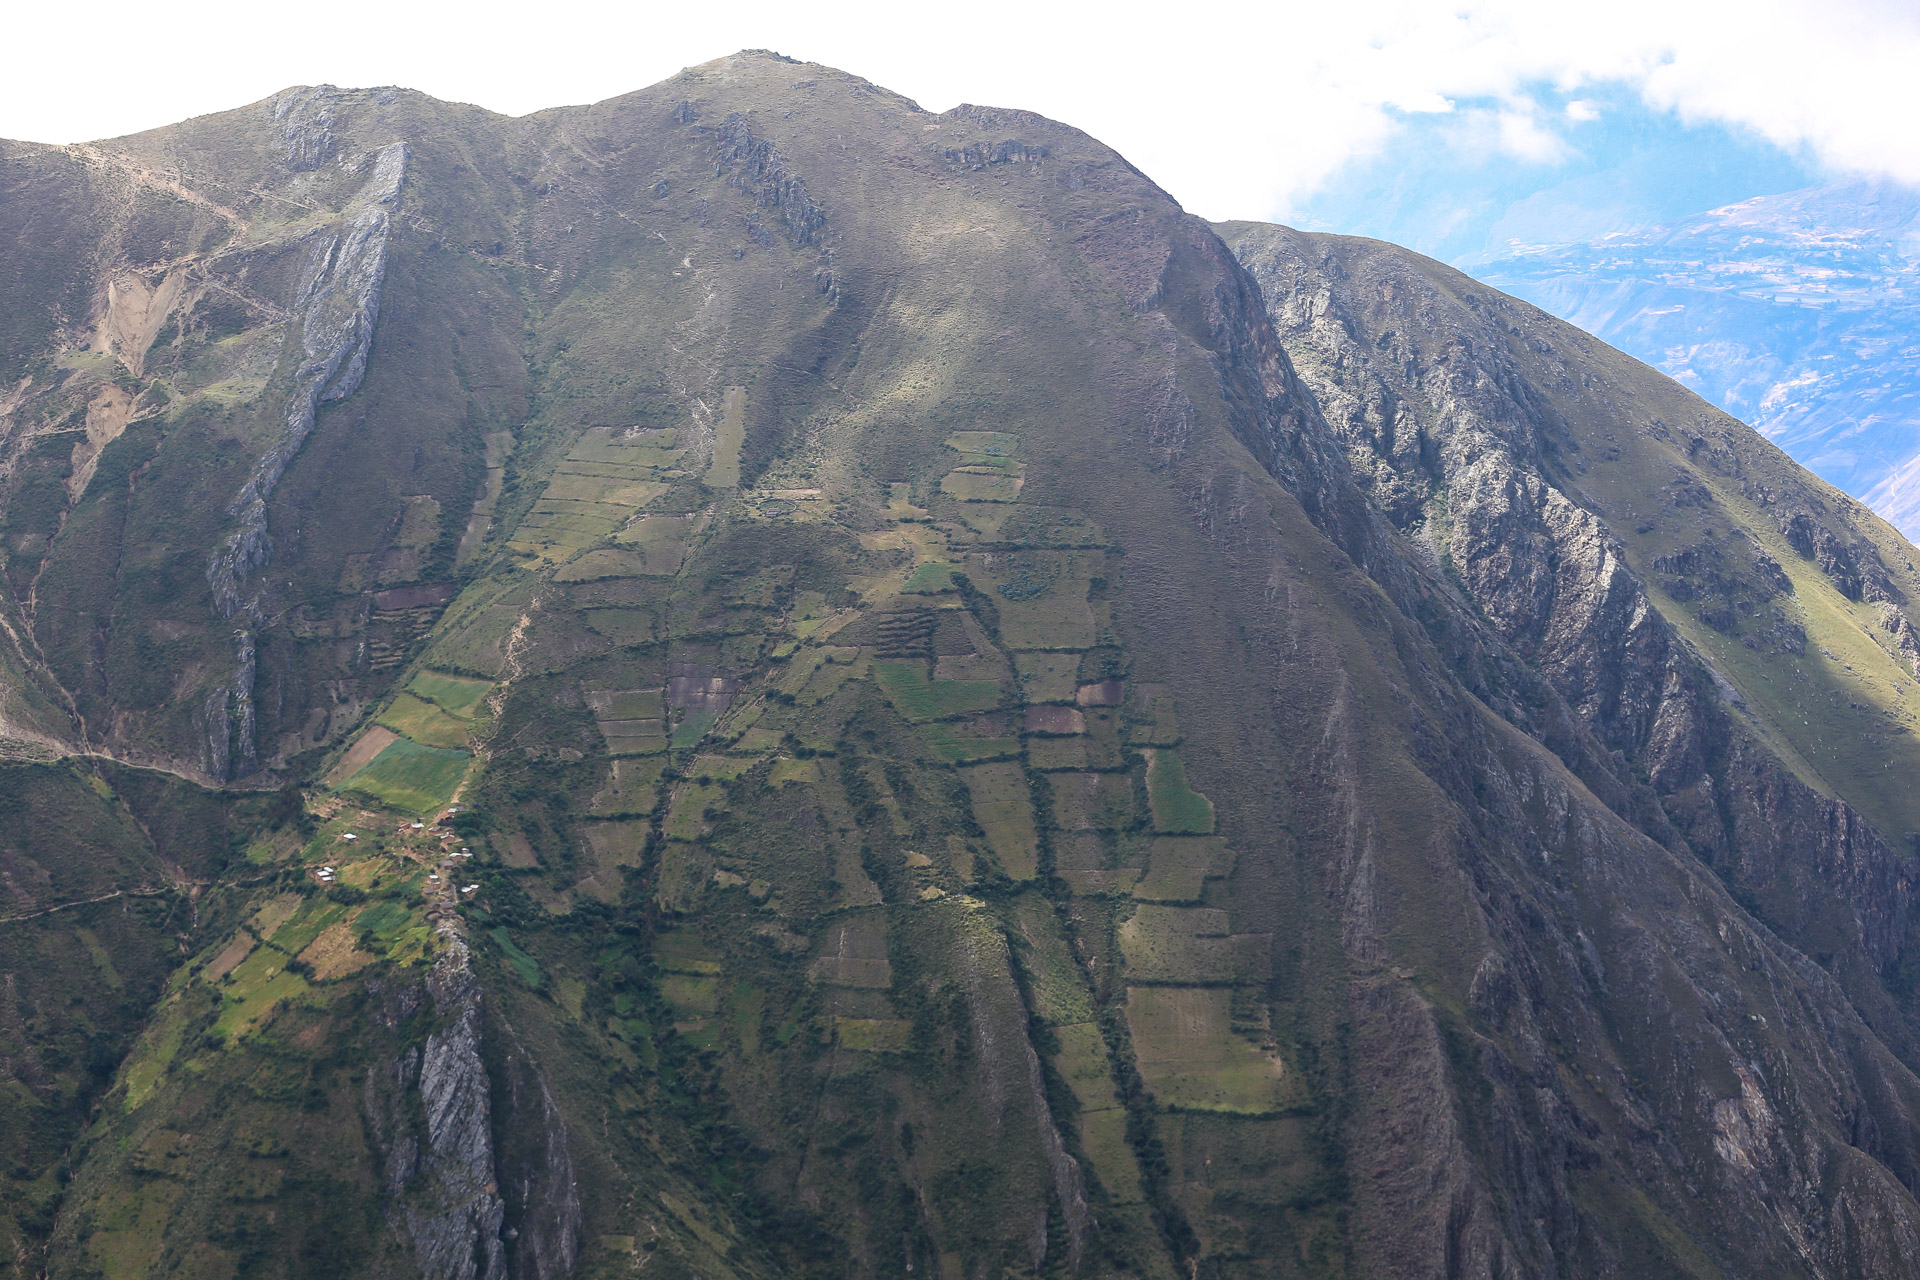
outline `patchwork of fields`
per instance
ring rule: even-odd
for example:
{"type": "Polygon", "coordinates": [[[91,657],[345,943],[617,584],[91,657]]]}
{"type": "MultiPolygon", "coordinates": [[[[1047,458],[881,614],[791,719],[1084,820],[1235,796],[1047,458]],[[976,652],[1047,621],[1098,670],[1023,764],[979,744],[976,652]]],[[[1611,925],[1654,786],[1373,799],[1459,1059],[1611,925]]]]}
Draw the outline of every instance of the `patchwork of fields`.
{"type": "MultiPolygon", "coordinates": [[[[1143,1214],[1154,1195],[1187,1194],[1145,1172],[1122,1081],[1134,1072],[1155,1114],[1279,1119],[1299,1104],[1297,1084],[1262,1010],[1272,938],[1233,931],[1227,913],[1209,904],[1237,862],[1181,746],[1178,710],[1165,684],[1137,677],[1112,623],[1120,554],[1083,513],[1024,503],[1020,432],[976,429],[948,435],[935,477],[892,484],[884,516],[850,532],[844,506],[816,484],[738,491],[738,428],[746,397],[729,395],[703,480],[704,506],[679,499],[683,460],[709,457],[668,431],[588,430],[572,444],[503,546],[504,566],[469,586],[430,639],[414,673],[335,768],[334,786],[418,814],[471,799],[498,828],[480,851],[550,914],[648,896],[674,925],[655,935],[653,997],[617,996],[595,1032],[639,1063],[660,1063],[664,1042],[739,1055],[727,1070],[744,1089],[809,1033],[884,1073],[924,1058],[939,1035],[898,983],[928,963],[929,936],[970,947],[1006,945],[968,922],[1002,919],[1020,942],[1007,954],[1047,1031],[1046,1068],[1071,1088],[1075,1147],[1112,1213],[1143,1214]],[[766,968],[767,947],[803,960],[805,998],[766,968]],[[542,788],[571,793],[567,830],[529,808],[542,788]],[[535,697],[577,708],[565,729],[522,710],[535,697]],[[503,804],[503,777],[549,780],[503,804]],[[779,1010],[816,1008],[813,1022],[779,1010]]],[[[591,1003],[594,981],[519,932],[496,926],[485,935],[518,982],[591,1003]]],[[[233,983],[301,982],[256,957],[235,962],[233,983]]],[[[316,939],[344,922],[312,917],[316,939]]]]}

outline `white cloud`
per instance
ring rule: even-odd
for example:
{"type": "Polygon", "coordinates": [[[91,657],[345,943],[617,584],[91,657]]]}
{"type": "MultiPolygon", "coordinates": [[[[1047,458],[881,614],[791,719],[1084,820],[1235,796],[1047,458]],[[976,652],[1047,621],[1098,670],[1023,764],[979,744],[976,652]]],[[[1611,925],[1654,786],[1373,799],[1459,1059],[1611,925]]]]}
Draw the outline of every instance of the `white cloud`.
{"type": "Polygon", "coordinates": [[[1086,129],[1119,149],[1195,210],[1213,217],[1274,215],[1355,156],[1383,147],[1404,115],[1450,112],[1460,103],[1497,103],[1497,146],[1546,163],[1561,155],[1560,121],[1581,119],[1580,103],[1546,112],[1528,96],[1527,85],[1552,84],[1563,94],[1618,84],[1687,119],[1743,124],[1786,148],[1806,148],[1831,165],[1920,180],[1920,13],[1910,0],[1622,0],[1599,6],[1516,0],[1370,0],[1219,3],[1188,11],[1119,4],[1053,5],[982,0],[963,8],[869,3],[810,5],[740,0],[725,6],[647,3],[404,3],[339,0],[319,8],[186,0],[170,6],[100,0],[83,9],[19,5],[9,19],[10,73],[0,85],[0,135],[58,142],[118,134],[254,100],[292,83],[401,84],[513,114],[622,93],[741,47],[769,47],[862,74],[940,110],[966,100],[1032,108],[1086,129]]]}

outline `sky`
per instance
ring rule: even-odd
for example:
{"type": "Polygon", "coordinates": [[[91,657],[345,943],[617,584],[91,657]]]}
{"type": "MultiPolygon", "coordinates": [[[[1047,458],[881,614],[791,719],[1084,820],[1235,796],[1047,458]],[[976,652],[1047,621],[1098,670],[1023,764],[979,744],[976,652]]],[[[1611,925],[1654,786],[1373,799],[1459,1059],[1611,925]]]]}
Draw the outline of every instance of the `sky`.
{"type": "Polygon", "coordinates": [[[856,73],[940,111],[964,102],[1031,109],[1081,127],[1115,147],[1194,212],[1213,219],[1254,218],[1384,234],[1354,221],[1387,191],[1419,206],[1431,251],[1470,258],[1528,198],[1558,189],[1562,199],[1532,206],[1535,220],[1605,193],[1622,172],[1672,177],[1640,205],[1756,194],[1829,175],[1863,173],[1920,183],[1920,6],[1910,0],[1610,0],[1605,4],[1505,1],[1326,0],[1181,6],[977,1],[964,7],[865,3],[526,3],[330,0],[326,6],[95,0],[83,7],[15,3],[5,25],[13,55],[0,85],[0,137],[59,143],[110,137],[256,101],[290,84],[401,85],[510,114],[610,97],[742,48],[768,48],[856,73]],[[1497,200],[1464,199],[1463,183],[1498,187],[1497,200]]]}

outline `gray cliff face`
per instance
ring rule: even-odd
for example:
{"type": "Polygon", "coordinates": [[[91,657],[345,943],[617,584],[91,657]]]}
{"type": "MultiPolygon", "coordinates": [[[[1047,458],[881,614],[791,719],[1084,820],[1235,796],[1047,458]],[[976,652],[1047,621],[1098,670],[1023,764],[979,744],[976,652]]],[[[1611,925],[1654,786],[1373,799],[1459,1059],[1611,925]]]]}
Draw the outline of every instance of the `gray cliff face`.
{"type": "MultiPolygon", "coordinates": [[[[438,1025],[422,1044],[407,1048],[398,1058],[369,1070],[364,1107],[376,1148],[381,1154],[390,1221],[409,1241],[422,1274],[430,1280],[504,1280],[507,1274],[502,1236],[505,1208],[495,1169],[491,1087],[482,1055],[482,989],[471,971],[466,946],[457,939],[435,964],[425,986],[438,1025]]],[[[388,1025],[406,1020],[422,1000],[419,992],[388,993],[388,1025]]],[[[553,1270],[521,1274],[565,1274],[553,1270]]]]}
{"type": "MultiPolygon", "coordinates": [[[[235,666],[232,680],[208,693],[203,713],[207,729],[206,770],[217,779],[242,776],[257,769],[253,691],[255,680],[255,632],[264,617],[262,584],[251,580],[272,558],[273,545],[267,529],[267,502],[311,431],[321,402],[343,400],[357,389],[363,377],[377,319],[387,262],[391,212],[400,198],[408,159],[407,144],[397,141],[381,149],[373,159],[370,174],[337,225],[311,236],[292,311],[297,320],[300,361],[284,412],[282,433],[265,451],[226,511],[235,526],[210,561],[207,573],[218,615],[235,622],[235,666]]],[[[295,169],[316,167],[321,161],[297,162],[316,154],[326,117],[323,96],[280,116],[289,136],[288,164],[295,169]]]]}
{"type": "MultiPolygon", "coordinates": [[[[1916,1043],[1911,1011],[1897,1012],[1883,985],[1909,945],[1914,903],[1909,862],[1851,806],[1804,783],[1755,732],[1736,691],[1677,634],[1580,481],[1589,463],[1618,459],[1617,436],[1582,445],[1559,401],[1596,398],[1525,305],[1423,273],[1413,255],[1382,246],[1266,228],[1230,236],[1266,293],[1274,323],[1363,484],[1508,641],[1542,672],[1604,745],[1649,781],[1662,804],[1648,828],[1659,839],[1678,837],[1757,901],[1763,920],[1822,959],[1881,1033],[1908,1052],[1916,1043]]],[[[1773,610],[1776,647],[1805,645],[1804,636],[1775,603],[1792,589],[1777,560],[1736,529],[1651,560],[1668,598],[1703,601],[1702,620],[1717,629],[1732,627],[1734,610],[1773,610]]],[[[1791,547],[1817,564],[1847,598],[1888,600],[1897,592],[1873,548],[1848,545],[1784,496],[1776,517],[1791,547]]],[[[1663,478],[1676,506],[1706,506],[1713,498],[1685,472],[1663,478]]],[[[1666,431],[1658,419],[1639,425],[1609,402],[1602,412],[1619,412],[1618,433],[1666,431]]],[[[1912,628],[1891,608],[1882,627],[1896,638],[1912,628]]]]}
{"type": "MultiPolygon", "coordinates": [[[[1615,1176],[1666,1189],[1662,1203],[1715,1206],[1693,1233],[1726,1240],[1722,1255],[1743,1274],[1769,1271],[1789,1256],[1798,1275],[1901,1275],[1891,1259],[1920,1217],[1911,1127],[1920,1099],[1905,1022],[1881,977],[1904,944],[1907,880],[1902,862],[1855,810],[1794,777],[1745,719],[1740,695],[1663,616],[1622,544],[1576,482],[1581,445],[1560,406],[1582,383],[1572,371],[1548,389],[1499,348],[1523,320],[1448,296],[1379,245],[1380,264],[1347,241],[1328,248],[1280,228],[1224,228],[1272,308],[1271,329],[1223,286],[1194,313],[1211,331],[1224,395],[1245,405],[1240,436],[1399,610],[1370,609],[1382,643],[1409,656],[1414,741],[1425,777],[1459,806],[1460,828],[1427,834],[1419,856],[1432,875],[1421,924],[1483,939],[1462,1024],[1401,980],[1407,921],[1384,890],[1402,832],[1368,800],[1373,731],[1333,693],[1313,785],[1332,799],[1319,815],[1296,814],[1352,958],[1353,1055],[1364,1103],[1355,1117],[1356,1257],[1368,1275],[1631,1274],[1633,1259],[1596,1221],[1627,1211],[1605,1188],[1615,1176]],[[1547,761],[1493,726],[1488,707],[1553,750],[1613,812],[1601,820],[1547,761]],[[1479,701],[1428,686],[1441,657],[1479,701]],[[1335,460],[1288,441],[1319,432],[1345,449],[1335,460]],[[1755,923],[1722,884],[1750,899],[1766,923],[1755,923]],[[1813,1011],[1831,1001],[1849,1010],[1840,1023],[1813,1011]]],[[[1780,564],[1732,531],[1673,572],[1753,606],[1779,591],[1780,564]]],[[[1202,494],[1194,518],[1226,556],[1260,561],[1252,492],[1236,482],[1202,494]]],[[[1678,503],[1698,503],[1686,476],[1668,478],[1678,503]]]]}

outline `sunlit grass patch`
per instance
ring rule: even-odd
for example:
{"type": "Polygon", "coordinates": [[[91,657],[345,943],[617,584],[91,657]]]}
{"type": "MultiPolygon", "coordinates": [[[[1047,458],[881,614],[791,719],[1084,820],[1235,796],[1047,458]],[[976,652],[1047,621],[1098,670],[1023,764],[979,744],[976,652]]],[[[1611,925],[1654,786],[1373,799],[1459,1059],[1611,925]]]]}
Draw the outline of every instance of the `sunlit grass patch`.
{"type": "Polygon", "coordinates": [[[1161,833],[1202,835],[1212,833],[1214,826],[1214,810],[1211,801],[1190,787],[1179,754],[1172,749],[1148,749],[1147,787],[1156,831],[1161,833]]]}
{"type": "Polygon", "coordinates": [[[975,459],[985,460],[1011,457],[1018,449],[1020,437],[1015,433],[987,430],[967,430],[952,432],[943,442],[946,447],[964,455],[970,460],[975,459]]]}
{"type": "Polygon", "coordinates": [[[603,579],[638,576],[647,572],[647,562],[639,551],[629,548],[599,548],[584,552],[559,568],[554,574],[554,581],[566,583],[598,581],[603,579]]]}
{"type": "Polygon", "coordinates": [[[1226,876],[1231,870],[1234,858],[1221,837],[1194,837],[1162,836],[1153,841],[1146,874],[1134,887],[1134,896],[1142,901],[1196,903],[1201,899],[1206,879],[1226,876]]]}
{"type": "Polygon", "coordinates": [[[938,756],[951,763],[963,763],[980,760],[990,760],[1017,754],[1021,746],[1020,739],[1006,734],[994,732],[999,726],[995,717],[987,724],[963,721],[943,721],[922,725],[921,735],[938,756]]]}
{"type": "Polygon", "coordinates": [[[944,561],[926,561],[916,567],[901,588],[903,593],[914,594],[936,594],[953,590],[952,575],[955,565],[944,561]]]}
{"type": "Polygon", "coordinates": [[[659,718],[665,714],[662,690],[656,688],[625,690],[589,690],[584,693],[586,701],[597,717],[603,719],[626,719],[659,718]]]}
{"type": "Polygon", "coordinates": [[[1130,986],[1127,990],[1126,1014],[1140,1074],[1160,1105],[1174,1109],[1270,1114],[1283,1108],[1289,1092],[1287,1072],[1281,1060],[1232,1031],[1230,987],[1130,986]]]}
{"type": "Polygon", "coordinates": [[[369,763],[346,781],[346,788],[362,791],[396,808],[422,814],[446,805],[460,782],[470,762],[466,752],[420,745],[402,737],[391,743],[369,763]]]}
{"type": "Polygon", "coordinates": [[[631,549],[641,557],[639,573],[652,576],[670,576],[678,572],[692,537],[706,521],[704,516],[647,514],[613,536],[615,542],[631,549]]]}
{"type": "Polygon", "coordinates": [[[863,1052],[908,1052],[912,1047],[913,1023],[904,1020],[842,1017],[835,1017],[834,1030],[841,1047],[848,1050],[863,1052]]]}
{"type": "Polygon", "coordinates": [[[224,986],[223,1006],[210,1031],[212,1035],[228,1040],[247,1031],[268,1015],[281,1001],[302,995],[312,989],[305,980],[285,967],[288,957],[274,949],[263,947],[256,950],[230,974],[224,986]]]}
{"type": "Polygon", "coordinates": [[[986,710],[998,705],[1000,696],[998,684],[979,681],[941,681],[929,679],[926,664],[922,659],[874,659],[872,668],[875,680],[908,720],[925,721],[963,713],[986,710]]]}
{"type": "Polygon", "coordinates": [[[1195,983],[1230,982],[1234,976],[1234,953],[1225,911],[1208,908],[1141,903],[1118,931],[1118,939],[1129,978],[1136,981],[1195,983]]]}
{"type": "Polygon", "coordinates": [[[445,712],[438,705],[402,691],[376,719],[379,723],[425,746],[448,748],[463,747],[467,739],[469,724],[445,712]]]}
{"type": "Polygon", "coordinates": [[[745,435],[744,414],[747,397],[745,387],[728,387],[724,395],[721,421],[717,424],[713,460],[705,478],[707,485],[716,488],[732,488],[740,485],[740,457],[745,435]]]}
{"type": "Polygon", "coordinates": [[[1025,481],[1021,477],[1002,474],[996,469],[981,469],[961,468],[948,473],[941,481],[942,491],[962,501],[1011,503],[1016,501],[1025,481]]]}
{"type": "Polygon", "coordinates": [[[1032,703],[1073,701],[1078,685],[1078,672],[1081,658],[1079,652],[1022,652],[1014,656],[1021,692],[1025,700],[1032,703]]]}
{"type": "Polygon", "coordinates": [[[538,963],[516,944],[505,927],[496,927],[488,934],[499,947],[509,967],[522,982],[530,988],[539,989],[542,979],[542,974],[538,963]]]}
{"type": "Polygon", "coordinates": [[[771,787],[780,787],[791,783],[808,784],[818,781],[819,773],[817,763],[811,759],[782,758],[775,761],[769,774],[767,784],[771,787]]]}
{"type": "Polygon", "coordinates": [[[481,705],[493,686],[490,682],[431,670],[423,670],[408,684],[408,691],[421,698],[431,701],[453,716],[469,719],[481,714],[481,705]]]}
{"type": "Polygon", "coordinates": [[[971,794],[975,819],[986,834],[988,845],[1009,876],[1015,880],[1031,879],[1037,870],[1038,838],[1029,788],[1023,771],[1013,762],[980,764],[961,771],[971,794]]]}
{"type": "Polygon", "coordinates": [[[630,813],[651,813],[658,803],[658,783],[666,762],[665,754],[654,754],[649,756],[623,758],[612,761],[607,785],[593,798],[592,811],[595,815],[630,813]]]}

